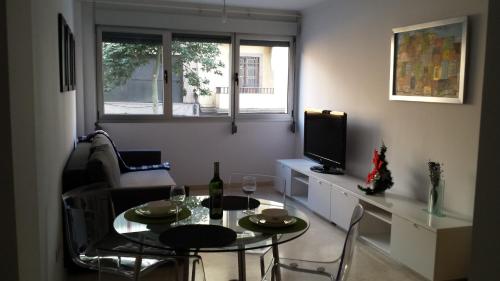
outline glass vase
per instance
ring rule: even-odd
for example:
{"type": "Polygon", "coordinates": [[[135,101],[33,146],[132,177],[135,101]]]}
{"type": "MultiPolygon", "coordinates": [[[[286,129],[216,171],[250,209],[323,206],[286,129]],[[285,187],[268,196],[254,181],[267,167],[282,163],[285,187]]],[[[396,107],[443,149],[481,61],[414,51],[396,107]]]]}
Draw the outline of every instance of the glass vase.
{"type": "Polygon", "coordinates": [[[433,215],[440,216],[444,216],[443,211],[444,194],[445,182],[442,178],[436,186],[430,185],[428,197],[428,201],[427,212],[433,215]]]}

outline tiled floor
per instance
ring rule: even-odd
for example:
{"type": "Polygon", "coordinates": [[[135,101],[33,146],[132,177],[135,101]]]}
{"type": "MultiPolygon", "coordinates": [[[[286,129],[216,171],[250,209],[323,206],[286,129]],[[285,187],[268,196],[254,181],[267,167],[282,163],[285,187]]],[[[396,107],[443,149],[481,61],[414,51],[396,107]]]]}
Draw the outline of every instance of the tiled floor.
{"type": "MultiPolygon", "coordinates": [[[[345,237],[345,232],[294,202],[288,201],[288,203],[297,205],[309,216],[311,224],[310,228],[306,234],[296,240],[280,245],[280,256],[289,257],[314,260],[328,260],[340,255],[345,237]]],[[[362,243],[359,242],[354,256],[353,265],[348,280],[355,281],[419,281],[426,280],[410,270],[387,257],[378,251],[362,243]]],[[[208,281],[219,281],[237,279],[237,257],[235,253],[212,253],[208,254],[202,254],[207,278],[208,281]]],[[[246,254],[247,280],[252,281],[260,280],[259,255],[253,254],[246,254]]],[[[170,280],[166,271],[160,268],[144,276],[140,280],[170,280]]],[[[280,200],[281,196],[269,188],[260,188],[254,196],[274,200],[280,200]]],[[[68,274],[67,281],[78,281],[97,280],[96,274],[68,274]]],[[[296,278],[283,274],[283,281],[306,280],[316,280],[302,277],[296,278]]],[[[225,194],[240,194],[238,189],[225,190],[225,194]]],[[[193,190],[192,195],[205,194],[207,190],[193,190]]],[[[124,280],[107,276],[104,280],[124,280]]]]}

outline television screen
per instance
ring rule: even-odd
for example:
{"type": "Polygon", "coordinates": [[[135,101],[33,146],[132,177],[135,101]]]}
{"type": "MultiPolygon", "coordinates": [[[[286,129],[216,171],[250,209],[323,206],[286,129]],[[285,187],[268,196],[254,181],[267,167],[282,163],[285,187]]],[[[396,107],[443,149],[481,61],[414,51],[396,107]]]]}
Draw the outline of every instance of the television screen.
{"type": "Polygon", "coordinates": [[[345,168],[346,133],[346,124],[347,114],[343,112],[327,111],[318,112],[316,111],[305,111],[304,151],[304,155],[318,162],[324,166],[313,169],[313,170],[326,173],[341,173],[345,168]]]}

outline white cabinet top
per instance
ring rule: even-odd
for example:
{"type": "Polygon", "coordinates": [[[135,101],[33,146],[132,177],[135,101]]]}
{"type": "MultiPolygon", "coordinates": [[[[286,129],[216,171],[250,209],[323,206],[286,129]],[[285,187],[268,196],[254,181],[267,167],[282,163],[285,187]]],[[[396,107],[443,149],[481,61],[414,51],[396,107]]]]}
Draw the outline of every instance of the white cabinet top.
{"type": "Polygon", "coordinates": [[[318,164],[309,160],[303,159],[285,159],[283,160],[278,160],[278,162],[292,169],[301,173],[330,183],[339,188],[368,203],[378,207],[386,211],[404,218],[429,230],[435,232],[451,228],[468,227],[472,226],[471,220],[461,215],[449,212],[445,212],[445,217],[440,217],[429,215],[426,211],[426,204],[417,200],[390,192],[389,190],[381,194],[373,195],[367,195],[362,191],[358,189],[357,185],[364,185],[363,179],[357,178],[347,175],[335,175],[318,173],[310,170],[310,167],[318,164]]]}

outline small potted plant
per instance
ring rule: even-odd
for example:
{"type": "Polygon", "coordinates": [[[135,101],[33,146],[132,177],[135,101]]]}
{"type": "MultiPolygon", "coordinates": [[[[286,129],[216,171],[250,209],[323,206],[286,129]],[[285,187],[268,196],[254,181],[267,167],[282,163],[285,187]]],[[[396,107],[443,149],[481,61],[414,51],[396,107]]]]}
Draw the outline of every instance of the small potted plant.
{"type": "Polygon", "coordinates": [[[388,166],[388,162],[386,161],[385,156],[387,148],[383,143],[380,149],[380,154],[375,148],[372,160],[374,166],[372,170],[368,174],[366,180],[367,186],[358,185],[358,188],[363,191],[368,195],[372,195],[383,192],[393,186],[393,182],[391,173],[387,166],[388,166]]]}

